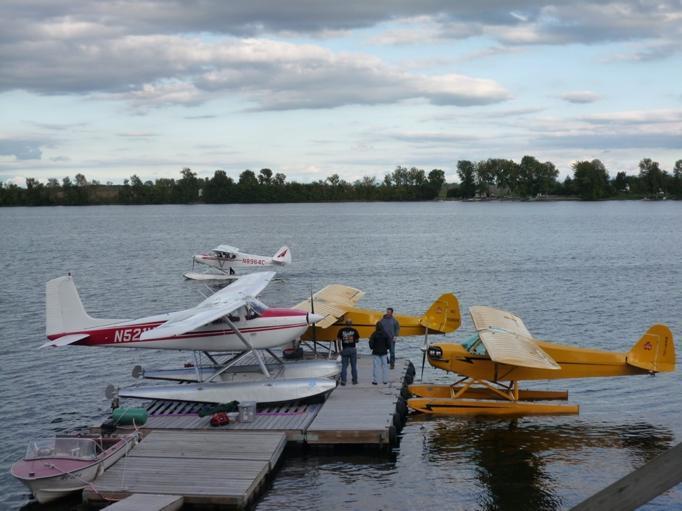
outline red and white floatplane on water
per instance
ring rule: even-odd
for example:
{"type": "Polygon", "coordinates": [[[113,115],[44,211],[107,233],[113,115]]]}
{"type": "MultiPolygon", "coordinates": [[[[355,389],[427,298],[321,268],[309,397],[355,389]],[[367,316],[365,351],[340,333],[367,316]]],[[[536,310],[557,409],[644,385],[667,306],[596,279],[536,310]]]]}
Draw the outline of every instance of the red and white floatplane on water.
{"type": "Polygon", "coordinates": [[[146,371],[136,366],[133,376],[175,381],[173,384],[137,386],[117,390],[119,397],[222,403],[234,400],[267,403],[291,401],[327,393],[336,386],[335,378],[339,371],[339,363],[329,360],[282,363],[270,349],[290,343],[301,336],[310,326],[324,317],[296,309],[270,308],[255,298],[274,277],[275,272],[260,272],[243,276],[238,281],[208,297],[196,306],[185,310],[130,320],[92,318],[83,306],[71,275],[56,278],[46,284],[46,331],[49,341],[40,347],[60,347],[68,345],[186,350],[194,352],[195,364],[190,369],[146,371]],[[276,362],[267,365],[260,350],[267,350],[276,362]],[[246,358],[255,358],[256,364],[244,365],[246,358]],[[211,362],[202,366],[202,354],[211,362]]]}
{"type": "Polygon", "coordinates": [[[238,280],[235,269],[258,269],[270,266],[284,266],[291,263],[291,250],[286,246],[282,246],[272,257],[250,254],[241,252],[239,248],[229,245],[221,244],[209,252],[193,256],[193,268],[195,263],[209,266],[218,272],[201,273],[192,271],[182,274],[185,278],[193,280],[238,280]]]}

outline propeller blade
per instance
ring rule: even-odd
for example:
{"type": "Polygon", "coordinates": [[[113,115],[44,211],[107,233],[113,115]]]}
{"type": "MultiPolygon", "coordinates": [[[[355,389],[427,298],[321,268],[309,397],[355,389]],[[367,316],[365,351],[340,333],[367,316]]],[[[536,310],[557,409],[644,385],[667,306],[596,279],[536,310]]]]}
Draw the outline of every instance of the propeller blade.
{"type": "Polygon", "coordinates": [[[428,327],[425,332],[424,344],[422,348],[422,362],[420,380],[421,381],[423,380],[423,376],[425,364],[427,350],[428,348],[428,327]]]}
{"type": "MultiPolygon", "coordinates": [[[[312,287],[311,288],[310,292],[311,296],[311,313],[315,315],[314,302],[312,287]]],[[[313,341],[315,342],[317,341],[316,334],[316,324],[313,324],[313,341]]]]}

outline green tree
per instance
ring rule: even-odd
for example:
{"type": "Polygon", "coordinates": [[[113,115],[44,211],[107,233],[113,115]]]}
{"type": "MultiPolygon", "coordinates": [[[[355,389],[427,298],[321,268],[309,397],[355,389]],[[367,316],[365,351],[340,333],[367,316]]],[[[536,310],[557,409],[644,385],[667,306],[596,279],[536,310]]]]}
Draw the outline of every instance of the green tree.
{"type": "Polygon", "coordinates": [[[618,193],[629,192],[629,187],[626,173],[623,171],[618,171],[612,185],[616,192],[618,193]]]}
{"type": "Polygon", "coordinates": [[[475,173],[475,168],[473,162],[466,160],[459,160],[457,164],[457,172],[460,180],[460,184],[459,188],[461,196],[465,198],[470,198],[474,196],[476,192],[475,173]]]}
{"type": "Polygon", "coordinates": [[[184,203],[186,204],[196,202],[199,196],[200,184],[198,179],[196,173],[192,172],[190,168],[184,168],[181,172],[182,178],[176,183],[175,192],[175,198],[177,202],[184,203]]]}
{"type": "Polygon", "coordinates": [[[231,178],[227,176],[225,170],[216,170],[213,177],[206,182],[203,198],[208,203],[226,203],[231,202],[232,194],[234,186],[234,182],[231,178]]]}
{"type": "Polygon", "coordinates": [[[262,184],[267,185],[271,184],[271,182],[273,174],[272,170],[267,168],[265,168],[260,170],[258,178],[259,183],[262,184]]]}
{"type": "Polygon", "coordinates": [[[663,189],[664,179],[663,172],[660,168],[658,162],[655,162],[648,158],[645,158],[639,162],[639,178],[642,190],[645,194],[652,195],[656,195],[664,191],[663,189]]]}
{"type": "Polygon", "coordinates": [[[678,197],[682,197],[682,159],[676,161],[673,170],[673,179],[671,193],[678,197]]]}
{"type": "Polygon", "coordinates": [[[428,178],[429,198],[434,198],[440,195],[442,190],[445,183],[445,172],[440,169],[433,169],[428,173],[428,178]]]}
{"type": "Polygon", "coordinates": [[[584,200],[597,200],[602,199],[610,195],[609,182],[609,175],[601,160],[596,159],[591,161],[577,161],[572,166],[574,174],[574,186],[577,194],[584,200]]]}
{"type": "Polygon", "coordinates": [[[548,162],[542,163],[532,156],[527,155],[523,157],[519,166],[518,191],[521,196],[531,197],[535,197],[541,194],[548,194],[556,184],[556,178],[558,175],[558,171],[552,162],[548,162]]]}

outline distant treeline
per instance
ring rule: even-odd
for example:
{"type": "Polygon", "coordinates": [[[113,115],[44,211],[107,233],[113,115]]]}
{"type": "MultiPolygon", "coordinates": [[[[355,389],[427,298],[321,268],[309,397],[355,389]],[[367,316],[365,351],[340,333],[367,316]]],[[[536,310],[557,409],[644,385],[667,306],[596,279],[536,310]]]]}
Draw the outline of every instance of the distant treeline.
{"type": "Polygon", "coordinates": [[[216,170],[211,178],[200,178],[188,168],[182,169],[180,179],[165,178],[144,182],[135,174],[121,185],[102,184],[79,173],[73,179],[66,177],[60,182],[52,177],[45,184],[33,178],[26,178],[26,188],[7,183],[0,183],[0,206],[126,204],[242,203],[365,201],[419,201],[445,197],[460,198],[512,198],[521,199],[557,196],[594,200],[610,198],[682,198],[682,160],[677,161],[672,173],[662,170],[657,162],[644,158],[639,164],[639,175],[631,177],[620,171],[612,179],[601,160],[580,161],[573,163],[573,174],[561,182],[557,181],[558,171],[552,162],[541,162],[531,156],[524,156],[520,163],[504,159],[491,159],[475,162],[460,160],[456,166],[460,183],[446,184],[444,171],[435,168],[427,174],[423,169],[398,167],[380,181],[375,177],[366,176],[352,183],[343,180],[336,174],[312,183],[288,182],[286,176],[266,168],[256,173],[250,170],[243,171],[236,182],[222,170],[216,170]]]}
{"type": "Polygon", "coordinates": [[[669,197],[682,198],[682,160],[676,161],[672,174],[660,168],[659,163],[647,158],[639,161],[639,173],[636,177],[620,171],[612,178],[603,163],[597,159],[590,161],[576,161],[572,166],[572,176],[567,176],[563,182],[557,181],[558,171],[552,162],[541,162],[532,156],[524,156],[520,163],[504,159],[491,159],[475,162],[460,160],[457,165],[457,172],[461,183],[449,188],[447,196],[464,198],[483,197],[507,197],[530,198],[541,196],[571,196],[586,200],[597,200],[611,198],[658,198],[669,197]]]}

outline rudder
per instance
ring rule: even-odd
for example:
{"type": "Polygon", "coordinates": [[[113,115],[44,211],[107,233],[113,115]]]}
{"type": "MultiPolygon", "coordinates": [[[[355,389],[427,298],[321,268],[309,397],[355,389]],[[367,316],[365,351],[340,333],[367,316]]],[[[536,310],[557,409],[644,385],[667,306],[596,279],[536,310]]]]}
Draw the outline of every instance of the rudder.
{"type": "Polygon", "coordinates": [[[283,246],[278,250],[272,258],[274,263],[282,265],[291,264],[291,252],[288,246],[283,246]]]}
{"type": "Polygon", "coordinates": [[[447,293],[440,296],[431,306],[420,320],[420,324],[437,333],[447,333],[457,330],[461,324],[460,306],[458,301],[454,294],[447,293]]]}
{"type": "Polygon", "coordinates": [[[116,320],[93,318],[87,314],[73,280],[72,276],[68,275],[48,281],[46,288],[46,333],[48,337],[81,330],[114,322],[116,320]]]}
{"type": "Polygon", "coordinates": [[[667,326],[660,324],[655,324],[649,328],[646,332],[626,355],[626,361],[629,365],[652,372],[665,372],[674,371],[676,362],[674,344],[672,332],[667,326]]]}

